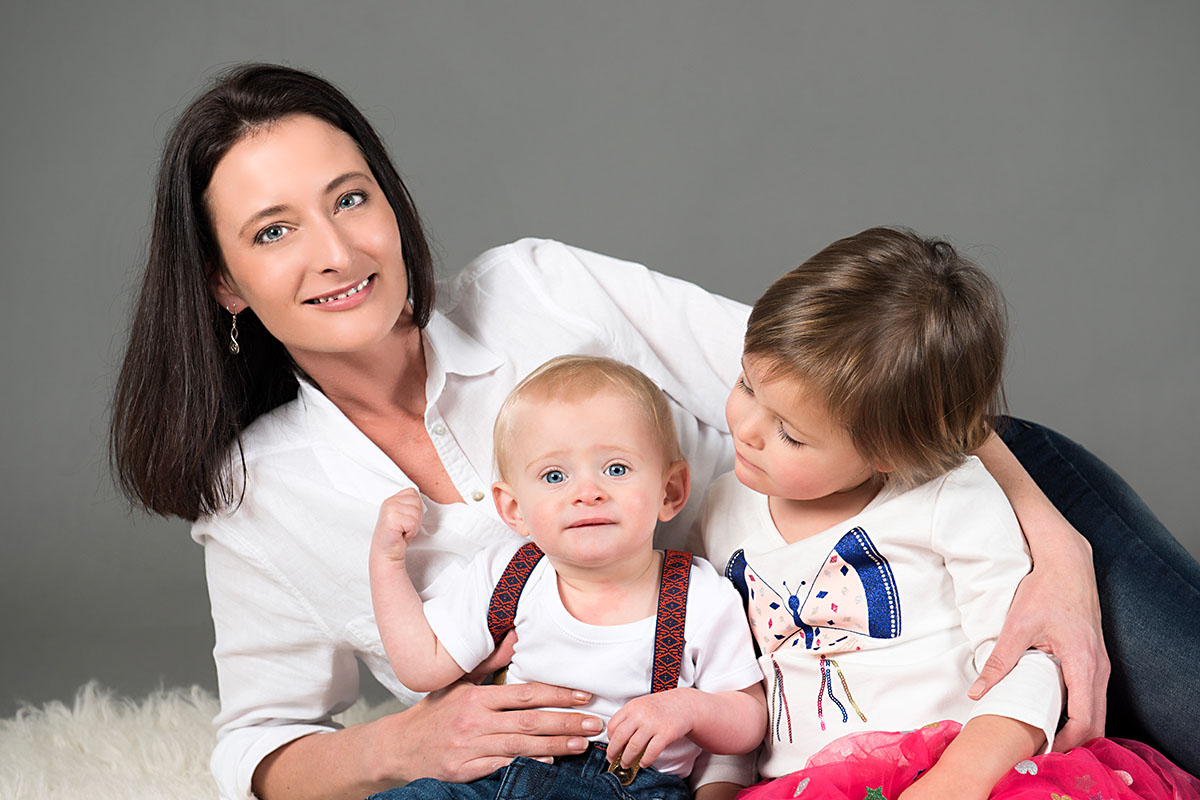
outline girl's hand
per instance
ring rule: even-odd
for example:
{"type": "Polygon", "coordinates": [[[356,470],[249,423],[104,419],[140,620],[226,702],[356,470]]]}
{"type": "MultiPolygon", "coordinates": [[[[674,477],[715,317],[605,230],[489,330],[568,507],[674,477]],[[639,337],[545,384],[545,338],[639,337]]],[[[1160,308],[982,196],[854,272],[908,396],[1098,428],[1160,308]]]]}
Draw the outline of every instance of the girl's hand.
{"type": "Polygon", "coordinates": [[[1059,517],[1070,535],[1061,537],[1053,557],[1036,563],[1032,572],[1020,583],[995,647],[969,694],[977,699],[998,682],[1011,670],[1025,650],[1034,647],[1053,654],[1060,660],[1067,691],[1068,721],[1054,739],[1054,750],[1061,752],[1103,735],[1110,664],[1104,647],[1099,606],[1090,546],[1065,520],[1059,517]]]}
{"type": "Polygon", "coordinates": [[[611,717],[609,722],[607,755],[610,762],[620,761],[620,765],[627,768],[635,765],[650,766],[670,744],[687,735],[693,729],[696,707],[693,698],[694,689],[681,688],[640,696],[629,701],[611,717]]]}
{"type": "Polygon", "coordinates": [[[423,508],[419,493],[414,489],[405,489],[386,499],[381,507],[371,546],[371,558],[403,564],[405,557],[408,543],[419,531],[423,515],[423,508]]]}
{"type": "Polygon", "coordinates": [[[539,683],[498,686],[478,686],[460,681],[431,694],[407,711],[378,721],[384,725],[383,734],[375,738],[377,748],[369,756],[377,771],[381,765],[399,763],[391,776],[402,781],[431,776],[444,781],[465,782],[484,777],[520,756],[543,758],[581,753],[588,747],[587,737],[601,731],[603,726],[599,718],[578,713],[536,710],[545,707],[574,708],[591,700],[589,694],[539,683]]]}

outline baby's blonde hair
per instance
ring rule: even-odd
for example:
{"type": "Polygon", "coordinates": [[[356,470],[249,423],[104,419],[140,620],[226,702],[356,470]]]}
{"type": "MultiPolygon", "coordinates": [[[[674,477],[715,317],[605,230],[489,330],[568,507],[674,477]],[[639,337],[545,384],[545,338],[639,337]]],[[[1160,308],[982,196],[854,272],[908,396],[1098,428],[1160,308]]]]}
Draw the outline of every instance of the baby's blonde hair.
{"type": "Polygon", "coordinates": [[[644,414],[656,436],[666,464],[683,460],[670,407],[665,394],[657,385],[635,367],[607,357],[580,355],[567,355],[554,358],[541,365],[521,381],[509,394],[498,412],[493,435],[495,460],[501,479],[508,481],[507,458],[513,447],[512,423],[515,409],[521,401],[558,399],[571,400],[588,398],[608,389],[627,399],[644,414]]]}

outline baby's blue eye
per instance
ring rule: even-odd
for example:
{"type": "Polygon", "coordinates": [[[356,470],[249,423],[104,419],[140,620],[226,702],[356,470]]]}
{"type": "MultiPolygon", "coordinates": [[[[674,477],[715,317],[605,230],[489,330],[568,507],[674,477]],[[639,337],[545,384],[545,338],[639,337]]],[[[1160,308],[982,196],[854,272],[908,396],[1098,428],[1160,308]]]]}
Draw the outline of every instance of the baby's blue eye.
{"type": "Polygon", "coordinates": [[[618,464],[612,464],[605,468],[604,473],[611,477],[621,477],[628,473],[628,468],[626,465],[617,463],[618,464]]]}
{"type": "Polygon", "coordinates": [[[361,204],[365,201],[365,194],[361,192],[350,192],[342,196],[338,199],[337,206],[339,210],[351,208],[361,204]]]}
{"type": "Polygon", "coordinates": [[[286,229],[280,225],[272,225],[265,228],[257,235],[256,240],[263,243],[270,243],[278,240],[285,235],[286,229]]]}
{"type": "Polygon", "coordinates": [[[550,470],[542,476],[542,479],[549,484],[557,484],[563,482],[566,476],[561,470],[550,470]]]}

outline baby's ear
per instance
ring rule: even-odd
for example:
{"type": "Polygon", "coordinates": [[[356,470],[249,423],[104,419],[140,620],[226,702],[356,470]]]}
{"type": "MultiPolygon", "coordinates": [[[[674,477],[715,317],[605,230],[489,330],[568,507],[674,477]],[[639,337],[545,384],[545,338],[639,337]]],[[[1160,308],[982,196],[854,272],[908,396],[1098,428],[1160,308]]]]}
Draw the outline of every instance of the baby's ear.
{"type": "Polygon", "coordinates": [[[528,538],[530,533],[511,488],[507,483],[502,481],[493,484],[492,491],[494,502],[498,512],[503,521],[518,534],[528,538]]]}
{"type": "Polygon", "coordinates": [[[686,461],[678,460],[670,464],[666,470],[664,490],[664,496],[658,519],[664,522],[670,520],[680,512],[686,503],[690,494],[690,469],[686,461]]]}

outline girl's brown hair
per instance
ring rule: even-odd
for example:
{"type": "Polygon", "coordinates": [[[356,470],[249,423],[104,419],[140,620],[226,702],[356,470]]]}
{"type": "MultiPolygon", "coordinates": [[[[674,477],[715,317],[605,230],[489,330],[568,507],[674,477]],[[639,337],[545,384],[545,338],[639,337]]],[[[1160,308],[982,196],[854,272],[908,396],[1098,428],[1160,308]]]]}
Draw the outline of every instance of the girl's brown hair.
{"type": "Polygon", "coordinates": [[[114,393],[110,437],[110,457],[116,481],[132,502],[152,512],[192,520],[238,502],[246,474],[230,468],[230,450],[253,419],[296,396],[295,366],[282,344],[247,310],[238,315],[240,355],[228,352],[230,316],[220,310],[209,290],[209,279],[222,262],[204,198],[215,167],[232,146],[248,133],[292,114],[308,114],[342,130],[355,141],[395,213],[399,228],[415,323],[424,327],[434,304],[434,277],[430,251],[418,213],[383,144],[365,117],[339,89],[316,75],[276,64],[242,64],[223,74],[181,114],[170,133],[158,171],[155,210],[148,259],[130,327],[129,340],[114,393]]]}
{"type": "Polygon", "coordinates": [[[1002,377],[1007,325],[1003,297],[991,279],[944,240],[926,238],[902,228],[873,228],[831,244],[770,286],[751,311],[744,346],[745,355],[763,360],[769,377],[796,377],[825,400],[832,416],[843,424],[861,456],[888,469],[888,480],[905,487],[916,486],[957,466],[990,435],[989,418],[1003,411],[1002,377]]]}

